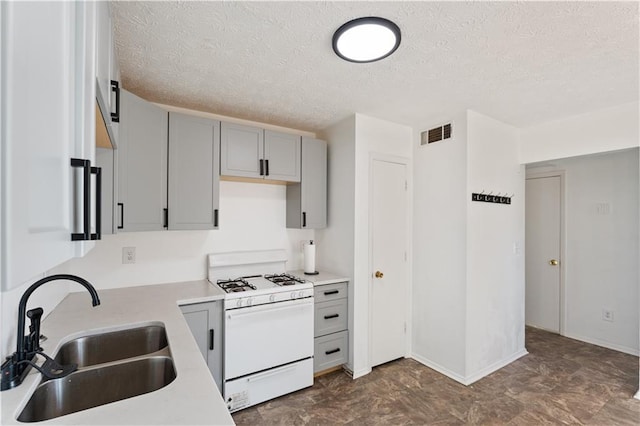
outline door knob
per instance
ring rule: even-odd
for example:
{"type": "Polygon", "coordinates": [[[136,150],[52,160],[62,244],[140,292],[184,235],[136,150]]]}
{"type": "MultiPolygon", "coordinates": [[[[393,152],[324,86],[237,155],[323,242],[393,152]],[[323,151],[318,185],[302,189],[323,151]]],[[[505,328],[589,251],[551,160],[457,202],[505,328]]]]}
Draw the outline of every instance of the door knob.
{"type": "Polygon", "coordinates": [[[551,259],[549,262],[549,264],[553,266],[557,266],[559,264],[558,260],[554,259],[551,259]]]}
{"type": "Polygon", "coordinates": [[[375,275],[376,278],[383,278],[383,273],[379,271],[376,271],[374,275],[375,275]]]}

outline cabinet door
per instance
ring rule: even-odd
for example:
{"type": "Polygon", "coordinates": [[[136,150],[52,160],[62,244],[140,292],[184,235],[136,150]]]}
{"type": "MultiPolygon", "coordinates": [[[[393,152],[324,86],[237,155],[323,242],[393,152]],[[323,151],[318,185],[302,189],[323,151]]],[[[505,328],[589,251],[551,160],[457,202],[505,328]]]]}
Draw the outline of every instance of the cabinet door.
{"type": "Polygon", "coordinates": [[[171,112],[169,116],[169,181],[168,185],[169,229],[215,229],[218,225],[219,193],[219,168],[218,155],[220,147],[220,122],[204,118],[190,116],[171,112]]]}
{"type": "Polygon", "coordinates": [[[180,306],[182,312],[201,352],[210,370],[218,389],[222,392],[222,301],[217,302],[203,303],[180,306]]]}
{"type": "Polygon", "coordinates": [[[221,175],[228,176],[262,178],[264,171],[264,164],[261,168],[261,162],[264,153],[263,140],[263,130],[258,128],[236,124],[221,122],[221,152],[220,165],[221,175]]]}
{"type": "Polygon", "coordinates": [[[117,231],[117,224],[115,221],[115,205],[114,200],[117,199],[114,191],[116,182],[115,175],[116,168],[115,165],[115,151],[111,149],[100,148],[96,148],[96,165],[101,168],[102,173],[101,208],[101,230],[102,234],[115,234],[117,231]]]}
{"type": "Polygon", "coordinates": [[[317,229],[326,227],[327,207],[327,146],[325,141],[302,137],[302,146],[301,183],[287,185],[286,226],[290,228],[317,229]]]}
{"type": "Polygon", "coordinates": [[[301,145],[301,140],[300,136],[265,130],[264,141],[265,179],[295,182],[300,182],[301,157],[300,153],[301,145]]]}
{"type": "Polygon", "coordinates": [[[15,287],[74,256],[74,247],[69,235],[73,232],[73,202],[71,158],[75,155],[74,95],[75,2],[0,2],[2,25],[0,29],[2,73],[1,83],[2,101],[1,116],[2,138],[2,287],[5,291],[15,287]]]}
{"type": "Polygon", "coordinates": [[[118,221],[122,226],[121,231],[137,231],[160,230],[165,229],[165,210],[167,206],[167,127],[168,113],[154,105],[122,89],[121,98],[120,142],[116,151],[118,158],[118,221]]]}
{"type": "Polygon", "coordinates": [[[110,117],[111,99],[111,67],[110,60],[112,40],[112,33],[109,1],[98,1],[95,3],[97,8],[96,55],[96,78],[98,89],[99,102],[101,109],[104,108],[102,112],[107,124],[111,121],[106,119],[110,117]]]}

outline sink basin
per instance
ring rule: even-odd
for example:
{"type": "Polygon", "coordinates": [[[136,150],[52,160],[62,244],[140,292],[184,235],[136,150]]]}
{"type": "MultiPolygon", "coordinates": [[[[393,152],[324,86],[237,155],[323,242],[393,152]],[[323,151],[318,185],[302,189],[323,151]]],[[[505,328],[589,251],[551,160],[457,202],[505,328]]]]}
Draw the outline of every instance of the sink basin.
{"type": "Polygon", "coordinates": [[[155,391],[171,383],[177,377],[173,361],[169,356],[149,356],[123,362],[109,364],[104,366],[79,370],[66,377],[44,382],[37,387],[27,404],[17,419],[22,422],[34,422],[46,420],[155,391]]]}
{"type": "Polygon", "coordinates": [[[54,358],[60,364],[65,365],[74,363],[81,367],[90,366],[153,353],[167,347],[168,343],[165,328],[161,325],[154,324],[128,329],[85,336],[71,340],[62,346],[54,358]]]}

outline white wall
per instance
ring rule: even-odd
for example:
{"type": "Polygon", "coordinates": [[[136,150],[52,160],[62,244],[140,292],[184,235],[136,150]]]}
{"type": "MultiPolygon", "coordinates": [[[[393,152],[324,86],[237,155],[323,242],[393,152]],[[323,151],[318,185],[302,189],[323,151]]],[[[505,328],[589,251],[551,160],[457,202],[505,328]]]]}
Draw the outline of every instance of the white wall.
{"type": "Polygon", "coordinates": [[[636,147],[640,146],[639,117],[639,102],[633,102],[605,109],[595,111],[527,128],[520,129],[520,162],[524,164],[529,163],[623,149],[636,147]]]}
{"type": "Polygon", "coordinates": [[[349,294],[350,358],[349,367],[352,371],[354,378],[367,374],[371,369],[369,362],[369,282],[370,278],[369,263],[369,170],[370,153],[376,153],[402,157],[410,159],[411,153],[412,132],[409,127],[359,114],[349,118],[325,130],[322,135],[329,142],[329,227],[316,233],[319,266],[328,270],[347,275],[350,279],[349,294]]]}
{"type": "MultiPolygon", "coordinates": [[[[350,283],[348,290],[349,299],[348,320],[348,326],[350,330],[354,330],[354,269],[354,254],[355,184],[355,115],[332,126],[324,131],[321,137],[328,142],[328,186],[327,190],[328,206],[327,228],[316,230],[317,269],[327,271],[347,277],[350,283]]],[[[354,332],[349,334],[349,355],[348,368],[354,371],[354,332]]]]}
{"type": "Polygon", "coordinates": [[[522,254],[524,239],[524,171],[518,160],[517,129],[471,110],[453,117],[453,139],[423,146],[419,146],[420,134],[416,131],[414,154],[414,207],[413,358],[464,384],[471,383],[525,354],[524,345],[524,260],[522,254]],[[471,192],[515,193],[511,206],[471,202],[471,192]],[[514,246],[519,248],[519,253],[514,253],[514,246]]]}
{"type": "Polygon", "coordinates": [[[565,268],[565,335],[577,339],[637,355],[639,351],[638,283],[640,279],[638,269],[639,245],[639,199],[638,148],[603,154],[584,156],[529,165],[527,169],[531,172],[565,170],[565,230],[566,252],[563,264],[565,268]],[[602,321],[602,309],[613,310],[614,322],[602,321]],[[598,212],[598,205],[608,204],[609,213],[598,212]]]}
{"type": "Polygon", "coordinates": [[[518,160],[517,129],[496,120],[472,111],[467,112],[467,186],[466,195],[467,219],[466,322],[466,383],[472,382],[526,354],[524,347],[524,192],[524,166],[520,165],[518,160]],[[511,205],[493,204],[471,201],[471,192],[514,193],[511,205]]]}
{"type": "Polygon", "coordinates": [[[263,184],[221,181],[220,186],[220,229],[211,231],[178,231],[128,232],[103,236],[103,240],[83,258],[73,259],[60,267],[72,273],[84,277],[101,289],[203,279],[207,277],[207,265],[206,254],[214,252],[286,248],[288,253],[287,269],[302,268],[301,241],[314,238],[314,230],[289,230],[285,228],[286,189],[284,185],[263,184]],[[136,264],[122,264],[122,247],[136,247],[136,264]]]}
{"type": "Polygon", "coordinates": [[[427,123],[414,133],[414,192],[413,258],[412,351],[413,357],[445,374],[462,379],[465,374],[466,285],[466,246],[467,118],[465,112],[452,118],[452,139],[421,146],[420,141],[420,131],[430,128],[433,123],[427,123]]]}

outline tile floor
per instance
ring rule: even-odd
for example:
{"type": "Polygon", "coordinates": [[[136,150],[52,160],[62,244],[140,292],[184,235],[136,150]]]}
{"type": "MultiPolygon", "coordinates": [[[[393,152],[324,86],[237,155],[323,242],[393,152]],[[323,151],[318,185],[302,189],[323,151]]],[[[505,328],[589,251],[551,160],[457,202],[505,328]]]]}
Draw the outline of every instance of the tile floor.
{"type": "Polygon", "coordinates": [[[526,329],[526,346],[528,355],[468,387],[462,385],[410,359],[403,359],[374,368],[372,373],[354,380],[340,371],[317,378],[313,387],[234,413],[233,417],[238,425],[335,425],[342,424],[365,425],[428,425],[438,424],[457,425],[474,424],[497,425],[585,424],[594,425],[640,425],[640,401],[632,398],[638,389],[639,373],[639,361],[637,357],[602,348],[531,328],[526,329]]]}

